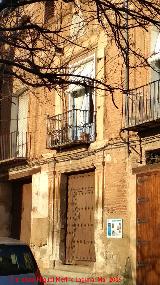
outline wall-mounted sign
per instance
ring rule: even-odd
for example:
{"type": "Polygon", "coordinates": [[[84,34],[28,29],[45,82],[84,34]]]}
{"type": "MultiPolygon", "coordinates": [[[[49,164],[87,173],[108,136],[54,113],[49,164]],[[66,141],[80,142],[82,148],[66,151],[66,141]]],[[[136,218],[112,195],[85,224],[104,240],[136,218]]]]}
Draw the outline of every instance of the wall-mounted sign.
{"type": "Polygon", "coordinates": [[[107,237],[110,238],[122,238],[122,219],[107,219],[107,237]]]}

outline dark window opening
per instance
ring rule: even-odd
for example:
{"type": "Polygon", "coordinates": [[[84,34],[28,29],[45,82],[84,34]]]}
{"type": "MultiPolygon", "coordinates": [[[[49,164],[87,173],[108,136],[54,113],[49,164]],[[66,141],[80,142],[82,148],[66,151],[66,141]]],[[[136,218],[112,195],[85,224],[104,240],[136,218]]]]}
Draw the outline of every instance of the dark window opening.
{"type": "Polygon", "coordinates": [[[156,149],[154,150],[146,151],[145,155],[146,157],[146,164],[149,164],[160,163],[160,149],[156,149]]]}
{"type": "Polygon", "coordinates": [[[49,1],[46,1],[45,4],[44,19],[44,23],[46,23],[50,20],[51,20],[54,15],[55,5],[55,1],[53,0],[49,1]]]}

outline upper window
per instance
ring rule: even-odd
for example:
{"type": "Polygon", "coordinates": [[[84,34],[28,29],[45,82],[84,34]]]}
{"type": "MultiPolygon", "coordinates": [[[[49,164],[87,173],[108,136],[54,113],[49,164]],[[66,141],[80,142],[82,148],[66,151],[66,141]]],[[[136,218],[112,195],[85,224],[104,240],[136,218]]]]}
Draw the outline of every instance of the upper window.
{"type": "Polygon", "coordinates": [[[10,126],[11,145],[12,153],[16,154],[16,156],[23,157],[25,156],[26,152],[27,137],[28,123],[28,108],[29,98],[28,93],[24,93],[24,89],[22,94],[18,96],[14,96],[12,99],[11,115],[10,126]]]}
{"type": "Polygon", "coordinates": [[[153,27],[151,33],[151,55],[148,59],[148,62],[152,68],[151,75],[151,81],[156,81],[160,79],[160,30],[155,27],[153,27]]]}
{"type": "Polygon", "coordinates": [[[154,27],[151,32],[151,55],[148,59],[148,62],[151,63],[155,62],[160,61],[160,31],[156,28],[154,27]]]}
{"type": "Polygon", "coordinates": [[[160,34],[159,32],[156,40],[155,51],[156,54],[160,54],[160,34]]]}
{"type": "Polygon", "coordinates": [[[84,17],[82,12],[83,10],[81,6],[81,4],[79,0],[75,0],[75,4],[72,7],[72,12],[73,16],[72,17],[70,31],[70,35],[72,38],[76,37],[80,37],[84,35],[85,29],[85,22],[84,17]]]}
{"type": "MultiPolygon", "coordinates": [[[[95,77],[95,62],[94,57],[92,57],[85,60],[70,67],[70,70],[73,75],[72,80],[73,81],[77,82],[78,81],[82,82],[84,81],[88,82],[90,77],[91,79],[95,77]]],[[[71,84],[69,88],[70,90],[74,90],[78,88],[79,88],[79,86],[72,84],[71,84]]]]}
{"type": "Polygon", "coordinates": [[[49,0],[51,1],[46,1],[45,4],[44,19],[44,23],[46,23],[50,20],[51,20],[54,15],[55,5],[54,0],[49,0]]]}

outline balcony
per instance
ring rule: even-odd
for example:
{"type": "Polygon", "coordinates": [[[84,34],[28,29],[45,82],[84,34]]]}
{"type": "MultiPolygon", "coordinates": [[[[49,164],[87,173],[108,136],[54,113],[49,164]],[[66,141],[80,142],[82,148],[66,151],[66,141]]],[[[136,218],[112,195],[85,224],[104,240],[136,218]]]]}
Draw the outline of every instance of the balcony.
{"type": "Polygon", "coordinates": [[[90,143],[95,141],[96,133],[96,113],[88,110],[84,110],[74,109],[61,114],[50,117],[48,117],[47,122],[47,147],[51,149],[56,149],[68,147],[76,145],[85,144],[90,144],[90,143]]]}
{"type": "Polygon", "coordinates": [[[0,134],[0,164],[13,161],[19,161],[24,160],[27,158],[28,152],[28,145],[27,140],[28,138],[27,133],[20,133],[15,131],[15,132],[3,134],[0,134]]]}
{"type": "Polygon", "coordinates": [[[160,126],[160,80],[156,81],[155,81],[148,84],[132,90],[130,90],[129,94],[126,98],[125,107],[125,129],[136,131],[140,131],[145,129],[145,128],[157,126],[159,124],[160,126]]]}

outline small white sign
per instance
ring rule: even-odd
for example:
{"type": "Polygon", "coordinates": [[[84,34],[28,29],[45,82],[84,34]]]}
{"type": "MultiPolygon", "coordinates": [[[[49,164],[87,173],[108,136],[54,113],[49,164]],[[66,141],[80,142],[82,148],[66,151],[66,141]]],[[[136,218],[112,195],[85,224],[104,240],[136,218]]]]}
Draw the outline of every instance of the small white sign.
{"type": "Polygon", "coordinates": [[[107,237],[110,238],[122,238],[122,219],[107,219],[107,237]]]}

